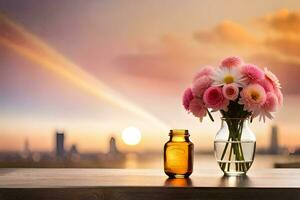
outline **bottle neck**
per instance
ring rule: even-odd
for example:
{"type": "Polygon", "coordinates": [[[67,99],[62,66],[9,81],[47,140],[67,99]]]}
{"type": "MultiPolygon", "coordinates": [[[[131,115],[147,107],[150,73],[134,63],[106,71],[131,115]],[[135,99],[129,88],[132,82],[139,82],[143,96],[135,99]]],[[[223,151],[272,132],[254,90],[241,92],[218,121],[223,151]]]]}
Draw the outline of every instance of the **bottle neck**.
{"type": "Polygon", "coordinates": [[[189,142],[189,136],[170,136],[170,141],[175,142],[189,142]]]}
{"type": "Polygon", "coordinates": [[[169,137],[170,135],[170,141],[175,142],[189,142],[189,135],[188,130],[174,129],[176,130],[170,130],[169,137]]]}

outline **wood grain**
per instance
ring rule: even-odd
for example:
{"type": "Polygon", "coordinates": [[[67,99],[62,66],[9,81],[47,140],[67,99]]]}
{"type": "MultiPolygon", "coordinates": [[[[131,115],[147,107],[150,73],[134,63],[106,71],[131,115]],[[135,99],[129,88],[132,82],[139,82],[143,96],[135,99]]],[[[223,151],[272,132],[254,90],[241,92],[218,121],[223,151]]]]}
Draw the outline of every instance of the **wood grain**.
{"type": "Polygon", "coordinates": [[[110,169],[0,169],[0,199],[57,199],[144,199],[153,199],[157,200],[170,198],[175,199],[258,199],[300,199],[300,169],[270,169],[266,170],[250,171],[247,177],[224,177],[220,172],[211,170],[205,170],[193,173],[190,179],[168,179],[161,170],[144,169],[140,170],[110,169]]]}

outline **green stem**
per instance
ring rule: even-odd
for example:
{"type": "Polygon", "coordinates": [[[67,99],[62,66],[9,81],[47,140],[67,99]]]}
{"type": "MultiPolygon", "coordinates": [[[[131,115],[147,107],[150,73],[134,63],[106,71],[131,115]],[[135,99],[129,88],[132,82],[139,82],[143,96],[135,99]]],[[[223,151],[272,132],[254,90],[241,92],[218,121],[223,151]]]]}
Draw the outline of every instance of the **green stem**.
{"type": "Polygon", "coordinates": [[[229,162],[227,167],[227,171],[229,171],[230,167],[230,163],[231,159],[232,151],[233,150],[232,143],[231,144],[229,158],[229,162]]]}
{"type": "Polygon", "coordinates": [[[211,119],[212,122],[214,122],[214,120],[209,110],[207,109],[206,109],[210,119],[211,119]]]}
{"type": "Polygon", "coordinates": [[[230,169],[230,163],[232,159],[233,153],[235,159],[232,160],[239,161],[235,163],[236,172],[237,171],[245,171],[249,168],[248,163],[242,162],[245,161],[242,147],[241,140],[242,133],[244,120],[234,121],[230,119],[225,119],[226,122],[228,126],[229,132],[229,134],[228,139],[221,156],[221,161],[224,159],[228,148],[229,143],[231,143],[229,154],[229,158],[228,156],[229,162],[221,163],[220,167],[224,172],[226,168],[227,167],[228,172],[230,169]]]}
{"type": "MultiPolygon", "coordinates": [[[[242,145],[241,142],[239,146],[241,153],[241,159],[245,161],[243,153],[242,145]]],[[[249,166],[247,162],[245,162],[244,164],[245,172],[249,167],[249,166]]]]}
{"type": "MultiPolygon", "coordinates": [[[[227,144],[226,142],[221,158],[221,162],[223,160],[228,147],[229,141],[230,138],[228,138],[227,144]]],[[[221,169],[224,170],[225,170],[226,164],[227,163],[222,163],[221,165],[221,169]]]]}

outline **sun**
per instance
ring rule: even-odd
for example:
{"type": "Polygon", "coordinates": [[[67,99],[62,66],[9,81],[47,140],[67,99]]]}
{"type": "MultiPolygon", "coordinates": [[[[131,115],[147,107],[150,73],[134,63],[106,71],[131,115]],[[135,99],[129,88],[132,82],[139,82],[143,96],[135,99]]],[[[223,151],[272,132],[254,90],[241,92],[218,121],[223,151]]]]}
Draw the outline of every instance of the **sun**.
{"type": "Polygon", "coordinates": [[[125,144],[130,145],[137,145],[141,140],[141,133],[139,129],[135,127],[129,127],[125,128],[122,132],[122,140],[123,140],[125,144]]]}

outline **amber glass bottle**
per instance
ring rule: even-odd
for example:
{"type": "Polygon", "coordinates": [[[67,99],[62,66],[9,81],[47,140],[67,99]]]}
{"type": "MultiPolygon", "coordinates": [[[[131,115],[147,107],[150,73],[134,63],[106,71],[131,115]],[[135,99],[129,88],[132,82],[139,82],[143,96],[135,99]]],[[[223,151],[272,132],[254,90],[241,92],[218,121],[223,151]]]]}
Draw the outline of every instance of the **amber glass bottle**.
{"type": "Polygon", "coordinates": [[[164,149],[164,170],[167,175],[172,178],[182,178],[189,177],[193,170],[193,159],[194,147],[193,143],[189,140],[189,135],[188,130],[174,129],[176,130],[170,130],[169,137],[170,135],[170,140],[165,144],[164,149]]]}

